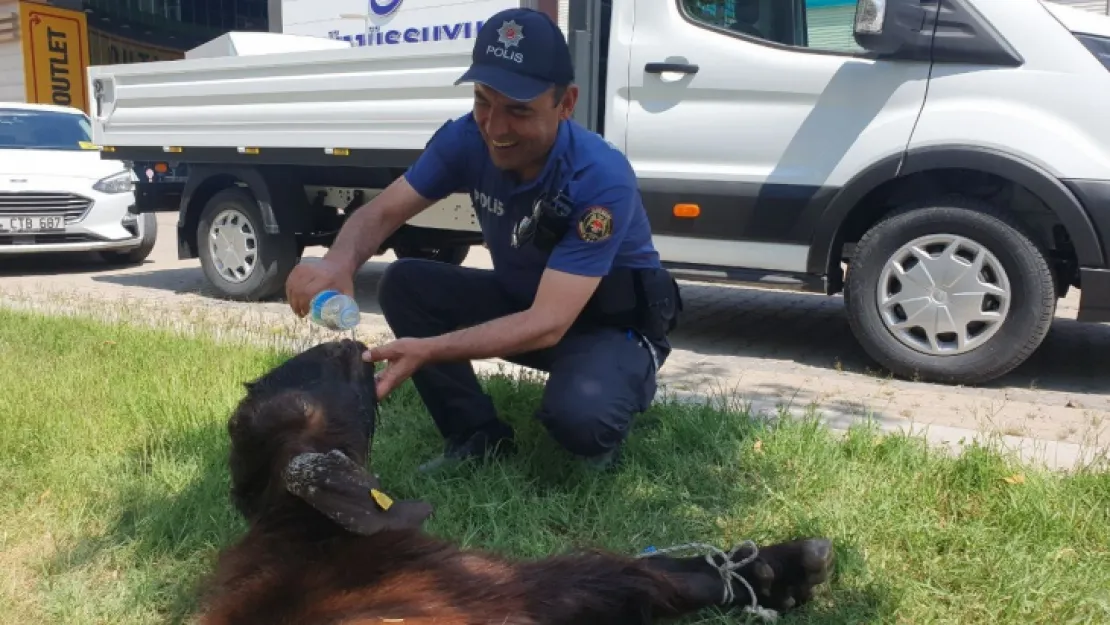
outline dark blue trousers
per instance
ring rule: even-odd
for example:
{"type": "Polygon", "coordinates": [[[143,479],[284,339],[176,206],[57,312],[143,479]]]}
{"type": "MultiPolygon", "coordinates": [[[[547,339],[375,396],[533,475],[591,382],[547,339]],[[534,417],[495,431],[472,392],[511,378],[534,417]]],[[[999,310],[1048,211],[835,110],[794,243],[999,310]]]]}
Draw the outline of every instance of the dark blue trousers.
{"type": "MultiPolygon", "coordinates": [[[[557,442],[574,455],[593,457],[613,450],[625,440],[634,415],[648,409],[656,392],[656,366],[646,343],[623,329],[575,326],[555,346],[504,359],[549,374],[541,404],[535,415],[557,442]]],[[[390,263],[379,285],[378,298],[385,317],[396,337],[431,337],[475,325],[522,310],[528,305],[516,302],[505,292],[491,271],[417,259],[400,259],[390,263]]],[[[512,432],[497,416],[490,397],[482,391],[470,361],[428,365],[413,375],[414,384],[445,440],[461,444],[477,431],[486,430],[492,434],[512,432]]],[[[670,348],[659,344],[655,352],[660,367],[670,348]]]]}

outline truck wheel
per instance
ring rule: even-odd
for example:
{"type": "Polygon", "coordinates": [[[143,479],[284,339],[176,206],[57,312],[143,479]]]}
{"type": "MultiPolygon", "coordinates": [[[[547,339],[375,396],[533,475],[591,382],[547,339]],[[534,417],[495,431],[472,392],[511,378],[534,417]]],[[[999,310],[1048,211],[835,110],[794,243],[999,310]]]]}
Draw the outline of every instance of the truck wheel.
{"type": "Polygon", "coordinates": [[[399,258],[414,258],[432,260],[456,265],[460,265],[464,262],[468,255],[470,246],[455,246],[439,248],[420,248],[404,246],[395,248],[394,253],[399,258]]]}
{"type": "Polygon", "coordinates": [[[233,187],[217,192],[205,206],[199,220],[197,236],[201,266],[209,282],[227,298],[244,301],[264,300],[283,292],[285,279],[298,261],[296,236],[291,233],[271,234],[265,232],[261,211],[254,197],[245,189],[233,187]]]}
{"type": "Polygon", "coordinates": [[[100,252],[100,256],[105,262],[113,264],[139,264],[146,260],[152,252],[156,243],[158,231],[156,214],[147,212],[137,215],[137,223],[141,239],[139,246],[130,250],[122,252],[109,250],[100,252]]]}
{"type": "Polygon", "coordinates": [[[1049,330],[1057,306],[1054,279],[1044,254],[1011,215],[979,200],[958,196],[901,208],[879,222],[863,236],[849,265],[844,294],[851,329],[869,355],[899,377],[945,383],[978,384],[998,378],[1021,365],[1041,343],[1049,330]]]}

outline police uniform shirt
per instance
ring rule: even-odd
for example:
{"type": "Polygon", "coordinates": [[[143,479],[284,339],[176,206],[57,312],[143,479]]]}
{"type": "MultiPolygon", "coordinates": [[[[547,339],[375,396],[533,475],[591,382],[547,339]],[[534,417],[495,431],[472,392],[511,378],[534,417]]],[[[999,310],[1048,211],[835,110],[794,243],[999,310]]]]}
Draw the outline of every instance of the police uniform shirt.
{"type": "Polygon", "coordinates": [[[658,268],[661,262],[651,240],[650,225],[643,207],[634,171],[623,155],[599,135],[571,121],[561,121],[555,145],[541,174],[531,181],[518,183],[513,174],[495,167],[472,113],[445,123],[431,138],[420,158],[405,174],[407,181],[422,196],[436,201],[456,192],[469,193],[493,262],[494,273],[507,293],[524,306],[532,302],[545,267],[581,276],[602,277],[615,267],[658,268]],[[543,252],[530,242],[512,247],[512,232],[521,219],[532,214],[534,202],[545,190],[549,196],[561,189],[573,206],[567,231],[551,252],[543,252]]]}

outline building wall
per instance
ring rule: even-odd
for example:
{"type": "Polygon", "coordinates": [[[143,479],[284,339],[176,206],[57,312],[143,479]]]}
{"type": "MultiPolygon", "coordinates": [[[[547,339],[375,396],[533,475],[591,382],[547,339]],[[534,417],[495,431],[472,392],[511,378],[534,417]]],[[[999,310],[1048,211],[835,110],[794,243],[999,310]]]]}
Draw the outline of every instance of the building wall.
{"type": "Polygon", "coordinates": [[[18,29],[18,5],[16,0],[0,0],[0,101],[11,101],[22,102],[26,100],[24,81],[24,69],[21,42],[17,35],[18,29]]]}
{"type": "Polygon", "coordinates": [[[268,12],[267,12],[269,31],[275,33],[282,33],[282,6],[283,0],[268,0],[268,12]]]}
{"type": "Polygon", "coordinates": [[[267,0],[80,0],[87,15],[89,31],[91,65],[95,65],[181,59],[186,51],[231,31],[267,31],[270,27],[268,15],[271,2],[267,0]]]}
{"type": "MultiPolygon", "coordinates": [[[[186,51],[232,30],[247,31],[265,31],[270,29],[269,8],[275,5],[280,6],[280,0],[32,0],[39,3],[84,14],[87,27],[82,36],[87,42],[87,63],[92,66],[183,58],[186,51]]],[[[27,100],[22,42],[19,34],[19,0],[0,0],[0,101],[23,101],[27,100]]],[[[280,30],[280,12],[275,26],[280,30]]]]}

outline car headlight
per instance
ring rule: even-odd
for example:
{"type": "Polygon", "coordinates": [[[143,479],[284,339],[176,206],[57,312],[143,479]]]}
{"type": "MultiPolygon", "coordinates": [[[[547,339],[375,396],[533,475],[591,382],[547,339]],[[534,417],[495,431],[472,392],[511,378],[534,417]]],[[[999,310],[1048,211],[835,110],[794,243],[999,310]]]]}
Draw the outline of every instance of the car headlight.
{"type": "Polygon", "coordinates": [[[1110,69],[1110,38],[1097,36],[1083,33],[1072,33],[1109,71],[1110,69]]]}
{"type": "Polygon", "coordinates": [[[98,181],[93,185],[93,189],[102,193],[115,194],[130,192],[134,189],[132,171],[124,171],[102,179],[98,181]]]}

